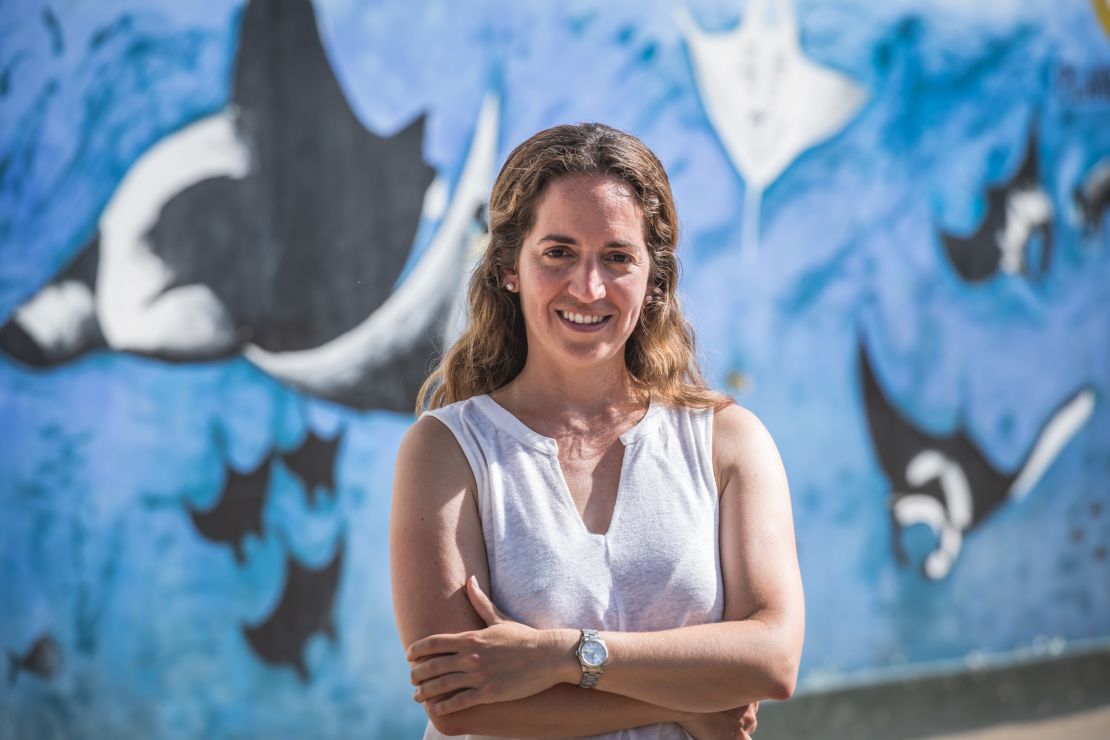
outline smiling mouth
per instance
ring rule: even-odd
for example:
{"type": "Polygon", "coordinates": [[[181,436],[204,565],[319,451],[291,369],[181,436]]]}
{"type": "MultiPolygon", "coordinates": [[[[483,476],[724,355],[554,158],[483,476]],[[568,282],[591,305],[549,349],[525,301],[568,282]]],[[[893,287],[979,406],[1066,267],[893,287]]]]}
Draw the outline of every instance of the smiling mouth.
{"type": "Polygon", "coordinates": [[[576,329],[588,329],[599,328],[606,323],[612,317],[609,315],[600,315],[588,314],[559,310],[558,313],[565,323],[576,329]]]}

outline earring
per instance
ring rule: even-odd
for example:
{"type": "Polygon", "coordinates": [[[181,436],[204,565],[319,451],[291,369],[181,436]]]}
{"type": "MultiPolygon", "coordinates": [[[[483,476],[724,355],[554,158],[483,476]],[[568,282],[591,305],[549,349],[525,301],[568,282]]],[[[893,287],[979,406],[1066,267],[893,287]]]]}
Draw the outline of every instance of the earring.
{"type": "Polygon", "coordinates": [[[507,283],[506,282],[505,288],[511,292],[515,292],[515,284],[511,282],[507,283]]]}

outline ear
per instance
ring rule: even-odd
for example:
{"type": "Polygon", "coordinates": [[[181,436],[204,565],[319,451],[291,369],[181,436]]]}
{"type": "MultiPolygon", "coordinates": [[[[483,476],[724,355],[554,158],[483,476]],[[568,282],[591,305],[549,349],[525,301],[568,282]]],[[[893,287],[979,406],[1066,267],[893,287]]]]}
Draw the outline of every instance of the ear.
{"type": "Polygon", "coordinates": [[[515,268],[505,267],[501,267],[501,283],[505,288],[511,292],[519,292],[520,288],[518,272],[515,268]]]}

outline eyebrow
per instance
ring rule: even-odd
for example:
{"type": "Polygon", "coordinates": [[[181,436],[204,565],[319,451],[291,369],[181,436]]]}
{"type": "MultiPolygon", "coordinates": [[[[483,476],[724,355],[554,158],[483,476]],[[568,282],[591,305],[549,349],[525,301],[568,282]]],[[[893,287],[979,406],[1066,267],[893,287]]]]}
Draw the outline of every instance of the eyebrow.
{"type": "MultiPolygon", "coordinates": [[[[570,236],[559,234],[547,234],[539,239],[538,242],[553,241],[551,242],[563,243],[578,246],[577,240],[570,236]]],[[[633,243],[620,240],[611,240],[604,245],[608,248],[615,248],[636,249],[638,245],[633,243]]]]}

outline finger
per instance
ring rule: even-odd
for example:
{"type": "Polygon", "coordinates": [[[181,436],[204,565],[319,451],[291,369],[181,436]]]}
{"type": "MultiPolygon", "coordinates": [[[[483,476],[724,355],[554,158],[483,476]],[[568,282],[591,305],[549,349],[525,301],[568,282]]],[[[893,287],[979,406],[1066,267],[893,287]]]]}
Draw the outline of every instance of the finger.
{"type": "Polygon", "coordinates": [[[740,720],[740,727],[749,733],[754,732],[757,722],[757,718],[756,713],[758,708],[756,704],[750,704],[745,707],[745,710],[742,714],[740,720]]]}
{"type": "Polygon", "coordinates": [[[406,659],[411,662],[434,655],[440,655],[458,652],[462,644],[462,637],[467,633],[460,633],[456,635],[447,634],[430,636],[416,641],[410,645],[406,652],[406,659]]]}
{"type": "Polygon", "coordinates": [[[488,626],[507,620],[505,616],[500,612],[490,599],[481,589],[473,575],[468,578],[466,586],[468,599],[478,614],[488,626]]]}
{"type": "Polygon", "coordinates": [[[413,699],[418,702],[433,701],[446,694],[463,689],[473,688],[474,676],[463,673],[450,673],[426,681],[417,687],[413,695],[413,699]]]}
{"type": "Polygon", "coordinates": [[[447,699],[440,701],[432,701],[425,704],[426,710],[430,715],[441,715],[459,711],[483,703],[482,696],[478,689],[468,688],[459,692],[447,699]]]}
{"type": "Polygon", "coordinates": [[[417,662],[410,672],[411,684],[418,685],[439,676],[460,671],[464,667],[457,654],[433,657],[417,662]]]}

